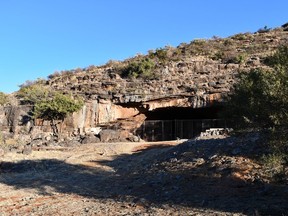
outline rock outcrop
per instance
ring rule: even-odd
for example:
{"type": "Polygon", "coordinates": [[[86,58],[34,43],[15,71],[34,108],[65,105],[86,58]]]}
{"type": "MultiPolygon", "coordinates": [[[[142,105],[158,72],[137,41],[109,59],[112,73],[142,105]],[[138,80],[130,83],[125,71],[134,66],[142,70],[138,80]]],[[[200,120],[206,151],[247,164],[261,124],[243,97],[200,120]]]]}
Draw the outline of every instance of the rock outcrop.
{"type": "MultiPolygon", "coordinates": [[[[142,55],[120,62],[110,62],[102,66],[91,66],[87,68],[62,72],[62,74],[50,75],[45,85],[57,91],[81,95],[85,100],[85,104],[80,111],[70,116],[58,124],[59,130],[64,138],[89,134],[98,128],[118,130],[125,139],[134,140],[133,134],[141,125],[149,112],[159,109],[175,107],[203,108],[213,106],[222,102],[223,98],[231,91],[239,73],[254,68],[265,67],[262,62],[263,58],[272,53],[280,44],[287,44],[288,34],[283,27],[265,32],[239,34],[223,39],[216,37],[210,40],[195,40],[188,44],[181,44],[176,48],[168,47],[151,52],[147,55],[142,55]],[[123,76],[123,71],[129,64],[149,58],[155,65],[151,77],[139,78],[123,76]]],[[[38,119],[34,121],[30,116],[33,106],[18,106],[0,107],[0,126],[3,132],[2,139],[8,139],[35,140],[35,134],[44,133],[45,135],[41,140],[51,141],[51,130],[50,123],[38,119]]],[[[102,140],[97,133],[93,135],[98,138],[90,137],[85,140],[102,140]]]]}

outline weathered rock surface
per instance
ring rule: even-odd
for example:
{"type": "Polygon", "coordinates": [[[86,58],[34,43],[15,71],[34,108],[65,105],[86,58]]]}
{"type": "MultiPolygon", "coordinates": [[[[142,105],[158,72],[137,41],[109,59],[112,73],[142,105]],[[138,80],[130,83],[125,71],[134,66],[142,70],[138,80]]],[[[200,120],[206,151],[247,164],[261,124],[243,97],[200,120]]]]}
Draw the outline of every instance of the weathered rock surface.
{"type": "MultiPolygon", "coordinates": [[[[271,31],[251,34],[239,34],[223,39],[215,38],[210,40],[196,41],[186,44],[182,44],[175,48],[169,47],[164,49],[167,53],[165,61],[154,59],[156,65],[153,71],[154,76],[150,79],[141,79],[129,78],[121,76],[121,70],[129,63],[148,56],[140,56],[120,62],[116,62],[97,67],[93,66],[64,73],[60,76],[51,76],[46,84],[53,89],[68,93],[78,94],[85,98],[85,104],[81,110],[65,119],[64,122],[59,122],[58,127],[62,136],[67,137],[89,134],[94,128],[101,127],[121,131],[125,130],[132,133],[144,122],[146,113],[162,108],[177,107],[204,108],[213,106],[222,102],[223,98],[231,91],[240,71],[247,71],[253,68],[265,67],[262,62],[264,57],[272,53],[280,44],[287,44],[288,32],[282,27],[271,31]]],[[[34,139],[34,133],[43,133],[46,138],[50,139],[51,128],[49,122],[38,119],[32,121],[31,116],[32,106],[17,106],[14,101],[12,106],[0,107],[0,127],[3,132],[4,139],[10,139],[12,134],[12,139],[27,143],[34,139]]]]}

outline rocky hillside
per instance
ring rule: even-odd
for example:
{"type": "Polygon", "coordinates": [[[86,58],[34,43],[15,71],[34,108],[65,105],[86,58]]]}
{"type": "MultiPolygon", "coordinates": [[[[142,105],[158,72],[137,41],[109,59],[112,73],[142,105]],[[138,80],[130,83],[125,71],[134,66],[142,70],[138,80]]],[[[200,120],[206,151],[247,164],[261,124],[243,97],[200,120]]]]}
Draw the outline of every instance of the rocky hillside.
{"type": "MultiPolygon", "coordinates": [[[[137,129],[141,127],[147,118],[163,120],[170,119],[191,119],[195,118],[208,119],[217,118],[218,110],[213,108],[230,92],[237,79],[239,72],[261,67],[267,67],[263,63],[266,56],[272,53],[277,47],[288,43],[288,29],[286,23],[282,27],[274,29],[261,29],[254,33],[242,33],[226,38],[214,37],[208,40],[197,39],[188,44],[184,43],[176,47],[166,47],[149,51],[147,55],[138,55],[123,61],[110,61],[106,64],[101,66],[91,66],[68,71],[55,72],[49,76],[47,80],[39,80],[22,84],[32,86],[37,84],[45,88],[51,89],[66,94],[80,95],[85,101],[83,108],[78,112],[65,118],[64,122],[58,124],[58,130],[65,138],[76,136],[78,141],[82,141],[84,136],[92,135],[93,142],[99,140],[99,127],[119,130],[114,136],[109,138],[105,135],[102,141],[121,140],[140,140],[135,137],[137,129]],[[177,108],[187,108],[187,111],[177,108]]],[[[24,103],[23,98],[18,97],[18,103],[14,100],[11,106],[0,107],[0,126],[3,132],[2,139],[6,140],[12,138],[17,143],[18,138],[27,143],[34,140],[37,134],[42,133],[40,141],[48,142],[52,139],[50,123],[41,119],[32,120],[31,115],[34,107],[24,103]]],[[[111,135],[110,131],[102,133],[111,135]]]]}
{"type": "Polygon", "coordinates": [[[79,69],[68,71],[57,72],[49,76],[47,83],[51,88],[61,91],[82,94],[86,99],[91,100],[102,98],[111,100],[114,103],[130,103],[139,102],[143,103],[164,98],[179,98],[192,97],[195,104],[191,102],[187,105],[197,107],[201,107],[229,91],[232,85],[235,81],[235,75],[240,71],[262,66],[262,61],[265,56],[272,53],[275,48],[282,44],[286,44],[288,33],[284,27],[271,30],[267,29],[262,29],[255,33],[242,33],[226,38],[222,38],[214,37],[208,40],[194,40],[188,44],[183,43],[176,47],[167,47],[150,51],[148,55],[139,55],[121,62],[111,61],[102,66],[91,66],[83,69],[79,69]],[[196,98],[203,99],[195,102],[196,98]]]}

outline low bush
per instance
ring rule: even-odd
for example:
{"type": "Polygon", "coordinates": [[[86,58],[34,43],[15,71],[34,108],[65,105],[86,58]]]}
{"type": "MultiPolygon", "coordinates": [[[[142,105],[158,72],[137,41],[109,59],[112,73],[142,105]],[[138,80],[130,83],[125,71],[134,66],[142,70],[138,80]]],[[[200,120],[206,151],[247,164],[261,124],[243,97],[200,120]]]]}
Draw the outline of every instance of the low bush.
{"type": "Polygon", "coordinates": [[[244,72],[240,73],[239,80],[235,86],[234,92],[228,99],[223,115],[230,119],[234,119],[235,124],[234,127],[244,129],[250,129],[265,130],[269,132],[269,139],[265,140],[268,145],[270,153],[266,158],[266,161],[271,164],[278,163],[280,159],[279,155],[281,155],[281,163],[287,165],[288,161],[288,80],[288,47],[281,47],[271,56],[267,57],[265,61],[271,68],[269,69],[253,69],[248,72],[244,72]]]}
{"type": "Polygon", "coordinates": [[[264,166],[265,173],[272,181],[279,182],[285,181],[286,177],[285,176],[285,166],[287,166],[287,159],[285,154],[279,153],[270,153],[272,154],[265,155],[262,157],[262,161],[264,166]]]}
{"type": "Polygon", "coordinates": [[[26,85],[20,88],[21,89],[17,92],[17,96],[23,100],[23,103],[28,104],[35,104],[35,103],[44,99],[48,97],[51,92],[48,88],[42,85],[38,84],[32,84],[30,85],[26,85]]]}
{"type": "Polygon", "coordinates": [[[155,78],[155,73],[153,73],[155,68],[155,64],[151,59],[147,58],[139,60],[135,61],[134,61],[128,64],[128,66],[127,66],[122,69],[121,76],[125,78],[136,78],[151,79],[155,78]]]}
{"type": "Polygon", "coordinates": [[[168,55],[168,53],[166,49],[156,49],[156,51],[154,52],[150,52],[149,55],[150,58],[153,59],[157,58],[157,59],[160,63],[164,63],[168,61],[169,60],[168,55]]]}
{"type": "Polygon", "coordinates": [[[5,93],[1,92],[0,93],[0,106],[1,106],[5,105],[8,101],[8,97],[5,93]]]}

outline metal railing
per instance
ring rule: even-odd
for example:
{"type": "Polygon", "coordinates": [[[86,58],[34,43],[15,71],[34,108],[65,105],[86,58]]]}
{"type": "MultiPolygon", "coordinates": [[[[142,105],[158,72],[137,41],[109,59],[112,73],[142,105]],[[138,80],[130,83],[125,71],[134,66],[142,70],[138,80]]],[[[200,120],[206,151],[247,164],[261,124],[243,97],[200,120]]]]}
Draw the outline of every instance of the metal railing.
{"type": "Polygon", "coordinates": [[[176,120],[146,120],[142,125],[137,131],[137,135],[141,137],[143,140],[150,141],[162,141],[166,140],[185,139],[190,139],[195,137],[207,129],[212,128],[227,128],[226,121],[222,119],[198,119],[184,120],[180,120],[174,119],[176,120]]]}

